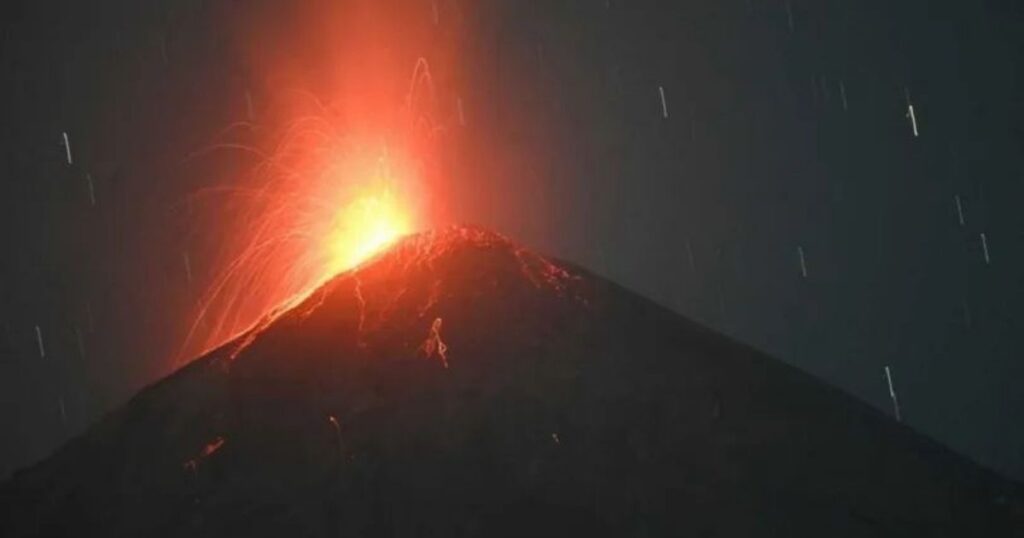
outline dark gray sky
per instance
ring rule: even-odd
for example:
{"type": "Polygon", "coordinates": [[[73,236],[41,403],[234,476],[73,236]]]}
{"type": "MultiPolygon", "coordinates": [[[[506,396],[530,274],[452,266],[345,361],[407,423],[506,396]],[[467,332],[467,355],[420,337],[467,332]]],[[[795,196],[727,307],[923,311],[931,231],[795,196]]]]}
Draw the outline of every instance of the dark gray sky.
{"type": "MultiPolygon", "coordinates": [[[[452,151],[445,191],[451,218],[487,225],[545,253],[573,261],[829,381],[881,408],[892,410],[884,369],[889,365],[905,422],[986,465],[1024,479],[1024,364],[1024,213],[1018,209],[1024,198],[1024,9],[1016,2],[755,0],[488,2],[439,1],[439,24],[433,27],[431,0],[394,0],[396,17],[426,36],[458,23],[465,36],[459,72],[442,90],[463,99],[466,122],[451,143],[473,139],[472,151],[452,151]]],[[[182,209],[188,195],[252,165],[236,155],[193,161],[185,158],[231,123],[247,117],[246,91],[259,115],[267,98],[266,79],[231,40],[230,26],[257,5],[273,12],[275,2],[212,2],[8,2],[3,9],[0,219],[3,227],[0,329],[0,476],[41,457],[171,368],[166,359],[182,337],[182,325],[217,268],[205,257],[222,237],[197,235],[182,209]],[[182,254],[189,251],[193,282],[186,278],[182,254]],[[68,133],[74,163],[67,163],[64,133],[68,133]]],[[[298,55],[283,21],[279,32],[267,34],[266,49],[298,55]]],[[[416,55],[431,56],[424,51],[407,50],[410,74],[416,55]]],[[[295,9],[279,1],[282,21],[295,9]]]]}

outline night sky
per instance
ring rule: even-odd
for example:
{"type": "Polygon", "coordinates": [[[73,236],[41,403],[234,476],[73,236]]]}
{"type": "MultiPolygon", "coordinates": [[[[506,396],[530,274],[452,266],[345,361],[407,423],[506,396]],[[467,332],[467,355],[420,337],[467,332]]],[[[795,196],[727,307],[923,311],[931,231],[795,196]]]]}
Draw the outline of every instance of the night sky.
{"type": "MultiPolygon", "coordinates": [[[[1024,194],[1024,6],[1015,1],[597,0],[528,1],[390,0],[376,3],[395,12],[386,21],[407,37],[387,53],[411,73],[419,55],[436,67],[439,108],[450,113],[459,101],[463,117],[445,138],[444,180],[431,187],[445,209],[433,224],[464,221],[492,228],[544,253],[582,265],[671,308],[825,379],[888,412],[894,411],[885,372],[888,366],[904,422],[1003,474],[1024,479],[1024,194]],[[459,35],[457,61],[438,43],[459,35]]],[[[266,125],[279,78],[265,69],[259,54],[296,58],[288,85],[328,101],[332,92],[319,51],[308,50],[301,22],[321,5],[332,4],[331,16],[345,17],[345,2],[217,1],[105,1],[101,7],[80,1],[7,2],[2,9],[2,150],[0,299],[0,477],[37,460],[170,370],[199,297],[218,271],[214,254],[230,232],[198,224],[189,201],[197,190],[230,183],[253,165],[249,156],[226,152],[193,158],[228,126],[244,119],[266,125]],[[261,28],[257,47],[239,47],[240,28],[261,28]]]]}

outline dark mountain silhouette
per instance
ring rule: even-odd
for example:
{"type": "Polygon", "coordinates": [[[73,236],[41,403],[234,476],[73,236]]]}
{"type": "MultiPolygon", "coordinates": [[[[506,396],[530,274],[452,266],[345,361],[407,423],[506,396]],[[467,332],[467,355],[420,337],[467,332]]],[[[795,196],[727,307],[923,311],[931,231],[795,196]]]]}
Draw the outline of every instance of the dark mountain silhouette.
{"type": "Polygon", "coordinates": [[[147,389],[45,461],[15,475],[1,487],[0,534],[6,537],[35,536],[715,536],[1021,536],[1021,488],[993,475],[842,392],[583,270],[538,256],[497,235],[473,229],[453,228],[408,238],[360,268],[334,278],[294,308],[273,314],[252,330],[147,389]]]}

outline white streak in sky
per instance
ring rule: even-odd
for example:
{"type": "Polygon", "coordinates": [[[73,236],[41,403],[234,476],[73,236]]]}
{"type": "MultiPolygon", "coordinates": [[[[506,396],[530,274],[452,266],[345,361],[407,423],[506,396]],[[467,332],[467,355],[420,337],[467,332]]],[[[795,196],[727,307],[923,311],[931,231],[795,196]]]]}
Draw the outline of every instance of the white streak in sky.
{"type": "Polygon", "coordinates": [[[981,243],[982,243],[984,259],[986,264],[990,264],[990,257],[986,234],[983,231],[980,235],[981,243]]]}
{"type": "Polygon", "coordinates": [[[460,126],[465,126],[466,124],[464,110],[463,102],[460,96],[457,100],[457,108],[460,126]]]}
{"type": "Polygon", "coordinates": [[[901,422],[902,421],[900,409],[899,404],[894,388],[891,374],[889,366],[885,366],[884,369],[887,381],[890,396],[892,400],[894,407],[894,411],[896,420],[901,422]]]}
{"type": "Polygon", "coordinates": [[[669,118],[666,98],[665,91],[663,86],[659,86],[659,93],[661,101],[662,111],[664,120],[669,118]]]}
{"type": "Polygon", "coordinates": [[[439,23],[439,11],[438,6],[436,0],[432,3],[432,7],[433,23],[436,25],[440,24],[439,23]]]}
{"type": "Polygon", "coordinates": [[[61,416],[62,424],[67,425],[67,418],[64,401],[63,397],[59,397],[58,400],[60,414],[61,416]]]}
{"type": "Polygon", "coordinates": [[[910,97],[910,93],[908,88],[904,88],[908,111],[906,115],[910,120],[913,132],[915,138],[919,136],[919,133],[915,110],[910,97]]]}
{"type": "Polygon", "coordinates": [[[93,181],[91,175],[87,173],[86,176],[86,180],[88,185],[90,201],[92,206],[95,206],[96,204],[95,194],[93,181]]]}
{"type": "Polygon", "coordinates": [[[807,278],[808,275],[804,250],[802,246],[798,246],[798,252],[801,270],[801,275],[802,273],[803,278],[807,278]]]}
{"type": "Polygon", "coordinates": [[[785,4],[786,9],[787,13],[788,25],[790,32],[793,32],[795,28],[794,18],[793,13],[791,1],[787,0],[785,4]]]}
{"type": "Polygon", "coordinates": [[[955,195],[955,203],[957,211],[958,218],[959,224],[961,227],[965,226],[965,221],[964,216],[961,199],[959,195],[955,195]]]}
{"type": "Polygon", "coordinates": [[[908,106],[908,117],[910,118],[913,131],[914,137],[919,137],[919,133],[914,106],[912,104],[908,106]]]}
{"type": "Polygon", "coordinates": [[[848,104],[846,92],[845,85],[841,80],[839,84],[840,88],[840,92],[843,109],[844,111],[848,111],[848,104]]]}
{"type": "Polygon", "coordinates": [[[70,146],[69,137],[66,131],[62,132],[63,140],[66,151],[66,158],[68,166],[73,164],[72,154],[70,146]]]}
{"type": "Polygon", "coordinates": [[[39,353],[41,358],[45,358],[45,350],[43,342],[43,338],[41,332],[41,328],[36,324],[35,329],[39,353]]]}

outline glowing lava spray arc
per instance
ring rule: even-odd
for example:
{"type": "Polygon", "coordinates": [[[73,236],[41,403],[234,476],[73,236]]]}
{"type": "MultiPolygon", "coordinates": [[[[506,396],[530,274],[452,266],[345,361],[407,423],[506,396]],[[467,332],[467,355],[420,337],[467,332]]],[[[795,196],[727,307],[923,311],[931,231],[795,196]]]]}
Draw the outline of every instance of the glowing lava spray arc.
{"type": "MultiPolygon", "coordinates": [[[[347,77],[340,98],[326,105],[309,92],[288,88],[273,115],[281,117],[284,127],[275,142],[264,146],[237,142],[243,135],[265,131],[264,126],[247,122],[232,125],[195,157],[211,158],[225,151],[241,152],[256,161],[252,173],[230,178],[222,184],[194,192],[188,205],[197,209],[197,234],[211,230],[220,240],[212,259],[210,276],[196,306],[175,362],[186,360],[219,345],[254,325],[261,319],[296,303],[328,278],[362,263],[398,237],[423,229],[432,218],[427,186],[434,172],[433,153],[447,125],[457,120],[454,105],[442,114],[430,65],[424,57],[405,62],[403,79],[399,85],[397,59],[390,57],[347,77]]],[[[343,54],[374,56],[382,53],[370,42],[380,39],[370,24],[370,38],[360,38],[358,32],[328,32],[324,34],[349,36],[343,54]]]]}
{"type": "Polygon", "coordinates": [[[241,186],[206,189],[196,194],[196,199],[220,208],[224,223],[233,233],[220,258],[225,260],[213,281],[200,300],[197,314],[185,341],[186,353],[199,341],[201,349],[214,346],[239,333],[273,309],[287,306],[330,277],[360,263],[400,236],[416,231],[420,224],[417,188],[418,168],[404,157],[399,157],[385,145],[359,144],[335,133],[326,117],[301,119],[290,128],[279,146],[241,186]]]}

